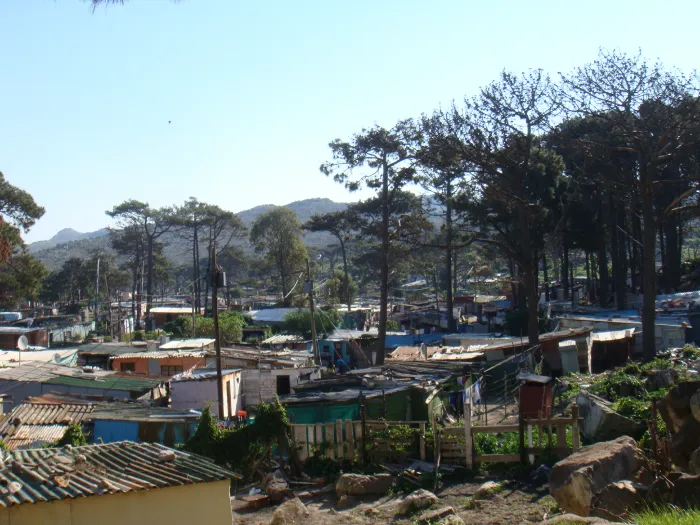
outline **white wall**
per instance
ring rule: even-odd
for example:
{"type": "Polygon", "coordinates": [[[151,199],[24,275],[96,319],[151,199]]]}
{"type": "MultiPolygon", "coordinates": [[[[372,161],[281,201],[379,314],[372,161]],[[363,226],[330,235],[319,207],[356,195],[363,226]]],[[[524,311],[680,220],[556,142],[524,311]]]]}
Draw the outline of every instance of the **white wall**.
{"type": "Polygon", "coordinates": [[[299,375],[311,373],[311,379],[320,379],[320,372],[318,368],[314,367],[308,368],[261,369],[245,369],[241,371],[242,375],[242,402],[244,407],[261,403],[273,401],[277,392],[277,376],[282,376],[286,375],[290,376],[290,386],[293,393],[295,387],[299,382],[299,375]]]}
{"type": "MultiPolygon", "coordinates": [[[[194,409],[201,410],[209,405],[214,416],[218,414],[218,396],[216,378],[198,380],[178,381],[171,383],[171,405],[173,409],[180,410],[194,409]]],[[[237,371],[223,376],[224,412],[225,417],[231,417],[236,415],[237,411],[241,409],[241,373],[237,371]],[[230,403],[227,387],[230,383],[232,403],[230,403]]]]}

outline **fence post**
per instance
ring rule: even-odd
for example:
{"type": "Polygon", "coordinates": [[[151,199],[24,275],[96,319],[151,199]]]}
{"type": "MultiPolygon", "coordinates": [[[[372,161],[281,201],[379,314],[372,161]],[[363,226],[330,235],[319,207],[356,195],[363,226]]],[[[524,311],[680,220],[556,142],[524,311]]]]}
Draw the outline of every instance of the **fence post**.
{"type": "Polygon", "coordinates": [[[464,402],[464,416],[465,438],[465,454],[466,468],[471,470],[473,467],[473,438],[471,428],[471,402],[464,402]]]}
{"type": "Polygon", "coordinates": [[[439,455],[439,434],[437,426],[437,422],[434,414],[431,421],[433,430],[434,452],[434,462],[437,463],[439,455]]]}
{"type": "Polygon", "coordinates": [[[573,452],[576,452],[580,447],[580,438],[579,415],[579,408],[575,403],[572,407],[572,444],[573,452]]]}
{"type": "Polygon", "coordinates": [[[524,414],[522,406],[519,406],[519,441],[520,457],[520,461],[523,466],[527,464],[527,457],[525,445],[525,423],[524,414]]]}
{"type": "Polygon", "coordinates": [[[347,449],[346,450],[346,457],[351,461],[355,461],[355,455],[353,425],[352,420],[347,419],[345,422],[345,432],[347,449]]]}
{"type": "MultiPolygon", "coordinates": [[[[528,441],[528,448],[532,449],[533,448],[533,444],[532,425],[527,425],[528,441]]],[[[528,460],[530,465],[534,465],[534,461],[535,457],[533,453],[529,453],[528,460]]]]}
{"type": "Polygon", "coordinates": [[[422,421],[419,425],[419,450],[421,462],[426,460],[426,445],[425,441],[426,423],[422,421]]]}
{"type": "Polygon", "coordinates": [[[486,388],[486,376],[481,381],[481,398],[483,402],[484,412],[484,424],[488,427],[488,408],[486,388]]]}
{"type": "Polygon", "coordinates": [[[360,448],[360,454],[361,462],[365,465],[367,457],[366,448],[366,435],[367,430],[366,421],[366,406],[364,403],[360,406],[361,418],[361,432],[362,434],[360,448]]]}
{"type": "Polygon", "coordinates": [[[508,398],[507,400],[508,392],[508,378],[506,374],[504,381],[504,419],[506,419],[508,414],[507,415],[508,398]]]}
{"type": "Polygon", "coordinates": [[[344,459],[345,455],[343,435],[343,424],[342,420],[338,419],[336,421],[336,444],[337,450],[336,457],[339,459],[344,459]]]}
{"type": "Polygon", "coordinates": [[[542,410],[538,410],[538,455],[542,455],[543,451],[543,444],[544,436],[543,438],[544,431],[544,427],[542,422],[543,418],[543,414],[542,410]]]}

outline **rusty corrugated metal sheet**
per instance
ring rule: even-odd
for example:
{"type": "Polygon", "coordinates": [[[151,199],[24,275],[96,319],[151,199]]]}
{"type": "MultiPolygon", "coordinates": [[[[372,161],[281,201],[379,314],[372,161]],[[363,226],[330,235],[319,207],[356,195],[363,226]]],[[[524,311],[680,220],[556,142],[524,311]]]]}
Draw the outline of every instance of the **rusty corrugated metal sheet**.
{"type": "Polygon", "coordinates": [[[18,429],[25,425],[54,425],[59,424],[66,425],[83,421],[95,408],[90,405],[79,405],[65,404],[61,405],[51,404],[21,404],[13,409],[7,416],[0,421],[0,436],[4,439],[15,434],[18,429]]]}
{"type": "Polygon", "coordinates": [[[14,505],[145,490],[239,478],[236,474],[222,468],[205,458],[153,443],[118,442],[110,444],[12,451],[5,457],[0,473],[0,506],[9,507],[14,505]]]}

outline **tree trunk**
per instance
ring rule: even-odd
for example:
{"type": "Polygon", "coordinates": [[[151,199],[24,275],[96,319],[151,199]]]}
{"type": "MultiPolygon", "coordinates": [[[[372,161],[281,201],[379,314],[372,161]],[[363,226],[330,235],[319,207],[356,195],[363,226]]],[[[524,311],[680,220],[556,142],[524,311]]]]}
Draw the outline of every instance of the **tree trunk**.
{"type": "Polygon", "coordinates": [[[152,303],[153,272],[153,247],[154,241],[153,236],[148,236],[147,273],[146,300],[146,315],[148,320],[150,321],[150,311],[152,303]]]}
{"type": "Polygon", "coordinates": [[[673,290],[677,289],[680,284],[681,269],[680,248],[679,250],[680,241],[678,223],[678,219],[676,215],[672,215],[663,222],[661,230],[664,234],[665,244],[663,248],[663,253],[665,253],[663,266],[664,270],[664,279],[667,287],[673,290]]]}
{"type": "Polygon", "coordinates": [[[448,181],[446,189],[445,227],[446,229],[446,243],[447,247],[445,257],[445,268],[447,273],[446,280],[447,284],[446,291],[447,327],[448,333],[455,333],[457,330],[457,325],[454,316],[453,283],[453,228],[452,205],[452,184],[448,181]]]}
{"type": "Polygon", "coordinates": [[[570,299],[570,292],[569,271],[569,253],[568,244],[565,236],[562,248],[563,252],[562,263],[562,279],[561,284],[564,290],[564,299],[570,299]]]}
{"type": "Polygon", "coordinates": [[[623,310],[627,308],[626,284],[627,272],[625,242],[621,239],[622,233],[618,226],[618,222],[620,207],[624,215],[624,209],[619,202],[615,201],[609,192],[609,216],[611,239],[611,256],[614,281],[614,286],[617,310],[623,310]]]}
{"type": "Polygon", "coordinates": [[[609,279],[608,266],[605,247],[603,246],[598,252],[599,293],[599,303],[601,307],[607,307],[609,300],[608,294],[609,286],[609,279]]]}
{"type": "Polygon", "coordinates": [[[546,250],[543,250],[542,257],[543,272],[543,276],[545,288],[545,299],[548,303],[550,300],[549,281],[547,263],[546,250]]]}
{"type": "MultiPolygon", "coordinates": [[[[632,236],[627,235],[623,236],[627,239],[630,250],[630,264],[632,289],[635,294],[639,284],[639,280],[638,276],[642,269],[641,255],[638,243],[641,237],[641,225],[639,217],[639,198],[637,190],[633,188],[631,202],[630,223],[631,227],[629,231],[632,236]]],[[[624,221],[625,214],[623,212],[622,217],[624,221]]]]}
{"type": "Polygon", "coordinates": [[[346,249],[344,241],[341,234],[338,238],[340,242],[341,249],[343,261],[343,265],[344,281],[343,285],[344,291],[344,296],[347,306],[347,311],[351,313],[351,303],[349,293],[349,278],[346,249]]]}
{"type": "Polygon", "coordinates": [[[390,247],[389,238],[389,167],[385,161],[383,166],[382,181],[382,207],[381,240],[380,287],[380,310],[378,334],[377,365],[383,365],[386,346],[386,327],[388,316],[388,288],[389,266],[389,251],[390,247]]]}
{"type": "Polygon", "coordinates": [[[642,269],[643,301],[642,318],[643,356],[646,361],[652,360],[656,356],[655,335],[656,272],[655,263],[656,241],[656,233],[652,185],[654,169],[653,165],[640,162],[640,186],[644,191],[642,209],[644,225],[643,232],[643,262],[642,269]]]}

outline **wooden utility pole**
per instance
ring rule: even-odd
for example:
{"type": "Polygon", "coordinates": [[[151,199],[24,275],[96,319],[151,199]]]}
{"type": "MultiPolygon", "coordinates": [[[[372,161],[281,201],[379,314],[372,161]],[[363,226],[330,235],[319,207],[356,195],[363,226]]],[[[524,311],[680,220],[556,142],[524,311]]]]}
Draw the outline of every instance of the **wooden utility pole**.
{"type": "Polygon", "coordinates": [[[224,402],[222,376],[221,353],[219,325],[218,308],[218,270],[216,262],[216,246],[213,244],[211,254],[211,266],[212,294],[212,308],[214,324],[215,349],[216,353],[217,388],[218,400],[218,416],[220,421],[224,421],[225,417],[224,412],[224,402]]]}
{"type": "MultiPolygon", "coordinates": [[[[309,259],[307,257],[307,278],[306,287],[308,288],[310,309],[312,345],[314,360],[317,365],[320,365],[320,355],[319,355],[315,321],[315,310],[313,294],[313,281],[311,280],[310,265],[309,259]]],[[[331,359],[333,359],[332,355],[331,359]]]]}
{"type": "Polygon", "coordinates": [[[192,288],[192,292],[191,305],[192,303],[191,320],[192,324],[191,337],[194,339],[196,336],[196,321],[195,308],[196,304],[195,297],[195,281],[193,281],[192,288]]]}

